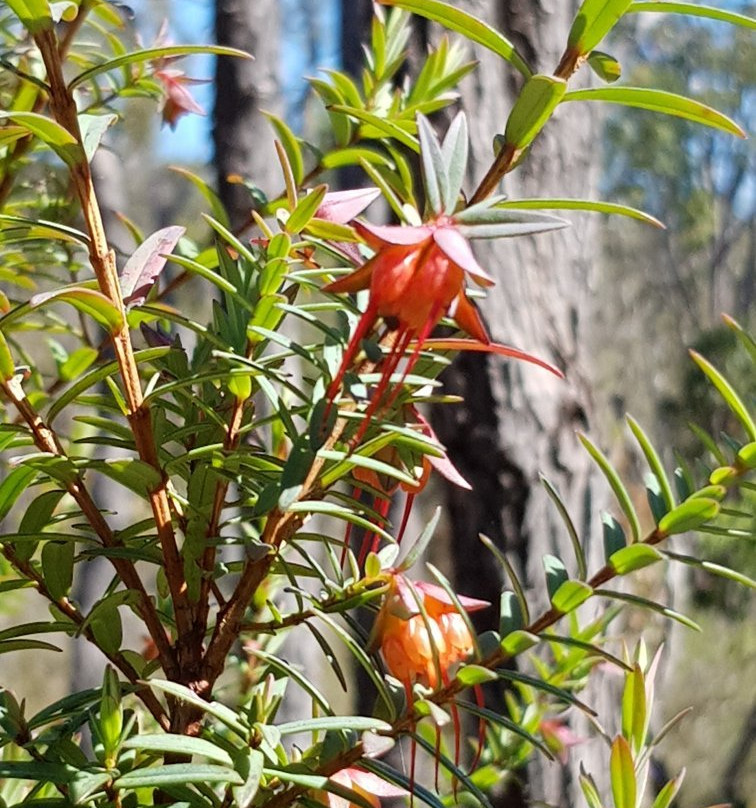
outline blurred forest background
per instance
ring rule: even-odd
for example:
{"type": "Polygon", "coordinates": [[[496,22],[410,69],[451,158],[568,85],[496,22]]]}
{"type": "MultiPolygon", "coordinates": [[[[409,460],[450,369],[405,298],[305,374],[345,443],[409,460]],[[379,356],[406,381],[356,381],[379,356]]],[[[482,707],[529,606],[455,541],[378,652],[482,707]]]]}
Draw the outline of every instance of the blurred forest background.
{"type": "MultiPolygon", "coordinates": [[[[738,378],[732,332],[722,326],[720,312],[727,312],[752,330],[756,324],[756,177],[753,145],[679,119],[624,108],[600,120],[582,110],[560,114],[539,141],[526,169],[515,173],[504,190],[516,195],[598,198],[634,205],[660,218],[668,228],[656,230],[626,219],[570,214],[572,229],[507,252],[480,256],[500,283],[483,308],[494,338],[542,354],[568,368],[569,387],[556,391],[484,357],[466,357],[446,374],[447,391],[465,391],[469,402],[435,426],[456,464],[477,489],[477,500],[438,487],[430,496],[447,500],[445,564],[463,594],[496,598],[501,584],[470,563],[479,530],[494,536],[532,575],[557,532],[533,483],[544,470],[586,517],[599,512],[606,498],[574,446],[574,429],[588,426],[629,479],[640,464],[624,433],[624,412],[633,413],[659,445],[678,447],[687,463],[699,460],[686,423],[693,419],[726,430],[725,416],[686,357],[686,348],[695,346],[728,375],[738,378]],[[597,163],[595,149],[601,141],[609,145],[597,163]]],[[[146,233],[171,224],[189,224],[189,235],[202,241],[204,201],[171,166],[179,165],[214,181],[237,224],[245,220],[255,199],[247,186],[226,179],[237,174],[273,196],[283,183],[272,150],[273,129],[261,109],[285,118],[298,135],[314,143],[326,136],[327,114],[311,96],[303,76],[324,76],[322,69],[341,66],[358,77],[372,8],[368,0],[131,0],[123,15],[145,44],[153,42],[168,19],[167,36],[174,42],[220,41],[253,52],[257,61],[245,64],[194,57],[181,64],[189,76],[210,81],[191,88],[207,116],[184,116],[174,130],[162,127],[153,102],[136,98],[96,165],[102,199],[110,212],[110,238],[125,256],[134,250],[132,237],[116,213],[124,214],[146,233]]],[[[668,644],[659,726],[689,704],[696,707],[662,747],[660,763],[672,772],[689,767],[679,808],[725,800],[756,807],[756,698],[756,607],[735,585],[693,575],[665,581],[655,574],[638,580],[639,591],[685,611],[704,628],[700,635],[674,624],[635,625],[631,616],[619,630],[631,645],[641,628],[650,642],[668,644]]],[[[734,118],[747,132],[756,130],[756,53],[751,32],[721,24],[653,14],[632,16],[614,33],[613,53],[625,67],[625,84],[650,84],[702,100],[734,118]]],[[[573,2],[457,2],[504,29],[528,56],[537,51],[548,70],[569,25],[573,2]]],[[[479,59],[482,69],[463,80],[460,102],[472,114],[473,166],[480,173],[491,153],[490,135],[505,118],[510,78],[480,50],[460,51],[460,64],[479,59]]],[[[22,670],[2,669],[1,682],[27,681],[25,696],[55,688],[62,696],[71,679],[101,681],[100,660],[73,656],[68,675],[58,662],[29,656],[22,670]]],[[[706,555],[755,576],[756,560],[753,548],[705,536],[706,555]]],[[[409,41],[408,72],[441,30],[418,20],[409,41]]],[[[350,170],[327,178],[333,186],[367,184],[367,178],[350,170]]],[[[191,292],[178,289],[171,302],[180,309],[192,308],[191,292]]],[[[555,781],[568,789],[569,772],[532,773],[555,781]]],[[[730,2],[727,8],[753,14],[753,4],[730,2]]],[[[87,580],[78,581],[79,597],[86,602],[87,580]]],[[[645,497],[638,471],[636,497],[645,497]]]]}

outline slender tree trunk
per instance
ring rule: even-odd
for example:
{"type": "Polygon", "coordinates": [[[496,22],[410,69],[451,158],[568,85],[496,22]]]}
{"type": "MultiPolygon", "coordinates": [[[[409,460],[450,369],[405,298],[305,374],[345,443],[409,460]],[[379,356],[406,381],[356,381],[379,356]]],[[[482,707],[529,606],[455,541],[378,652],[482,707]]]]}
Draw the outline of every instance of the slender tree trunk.
{"type": "MultiPolygon", "coordinates": [[[[597,252],[594,226],[587,217],[575,217],[570,229],[476,249],[480,261],[498,280],[481,306],[494,340],[526,349],[554,363],[566,373],[566,382],[532,366],[482,355],[461,356],[445,376],[445,391],[465,395],[464,404],[440,408],[434,417],[437,431],[453,460],[473,486],[473,493],[449,488],[447,498],[452,524],[454,569],[458,591],[497,602],[503,585],[492,562],[478,541],[482,531],[518,560],[531,590],[534,604],[545,588],[541,558],[546,553],[556,553],[570,563],[567,535],[537,476],[542,473],[559,489],[587,546],[589,561],[595,570],[603,560],[594,516],[604,495],[594,492],[593,470],[574,433],[591,425],[590,359],[591,271],[597,252]]],[[[543,196],[590,197],[597,180],[596,150],[599,140],[591,110],[562,108],[537,140],[525,164],[508,176],[504,190],[511,198],[543,196]]],[[[577,2],[462,0],[456,4],[504,31],[537,71],[552,72],[558,62],[577,2]]],[[[462,102],[471,123],[473,184],[480,179],[492,159],[492,134],[502,130],[521,80],[514,70],[484,48],[473,45],[473,55],[481,64],[463,85],[462,102]]],[[[529,771],[525,798],[562,806],[578,804],[574,767],[539,760],[529,771]]],[[[574,750],[592,771],[599,773],[605,764],[591,765],[587,746],[574,750]]],[[[588,734],[577,716],[572,716],[575,732],[588,734]]],[[[510,793],[499,804],[513,806],[518,798],[510,793]]],[[[601,702],[599,688],[587,696],[590,703],[601,702]]]]}
{"type": "Polygon", "coordinates": [[[278,76],[279,44],[278,0],[216,0],[215,30],[218,44],[236,47],[253,54],[254,61],[235,58],[218,58],[216,77],[216,103],[214,113],[214,137],[220,196],[230,215],[234,226],[242,225],[248,220],[252,202],[249,192],[243,185],[227,181],[229,176],[238,175],[261,187],[272,187],[277,174],[277,162],[271,138],[262,134],[268,126],[261,109],[276,113],[281,110],[278,76]]]}

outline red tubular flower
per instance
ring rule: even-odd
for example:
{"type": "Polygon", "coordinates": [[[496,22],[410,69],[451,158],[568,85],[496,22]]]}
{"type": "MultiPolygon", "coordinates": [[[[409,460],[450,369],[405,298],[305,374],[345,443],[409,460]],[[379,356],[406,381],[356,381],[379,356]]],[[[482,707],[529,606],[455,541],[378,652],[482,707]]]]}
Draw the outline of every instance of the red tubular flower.
{"type": "MultiPolygon", "coordinates": [[[[473,640],[466,623],[448,594],[441,587],[425,582],[410,582],[400,575],[394,575],[391,589],[379,613],[376,626],[382,655],[389,672],[402,682],[409,691],[414,683],[418,682],[435,689],[443,682],[448,680],[451,668],[469,657],[474,649],[473,640]],[[421,613],[418,601],[422,604],[425,614],[421,613]]],[[[459,601],[466,611],[475,611],[489,606],[488,602],[459,595],[459,601]]]]}

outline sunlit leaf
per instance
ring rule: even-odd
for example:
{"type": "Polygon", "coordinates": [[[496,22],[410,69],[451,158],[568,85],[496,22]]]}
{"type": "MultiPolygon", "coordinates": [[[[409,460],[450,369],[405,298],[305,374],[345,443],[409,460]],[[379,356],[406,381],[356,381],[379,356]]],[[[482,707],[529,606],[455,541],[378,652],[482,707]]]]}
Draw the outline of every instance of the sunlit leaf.
{"type": "Polygon", "coordinates": [[[472,41],[479,43],[510,63],[526,77],[531,75],[531,71],[523,57],[518,53],[513,44],[497,30],[485,22],[462,10],[437,0],[378,0],[384,5],[397,6],[439,23],[448,28],[461,34],[472,41]]]}
{"type": "Polygon", "coordinates": [[[613,553],[609,558],[609,564],[618,575],[624,575],[636,570],[657,562],[663,558],[662,554],[654,547],[647,544],[637,543],[622,548],[613,553]]]}
{"type": "Polygon", "coordinates": [[[751,17],[724,9],[694,3],[653,0],[634,0],[627,9],[627,13],[655,12],[666,13],[675,13],[717,20],[737,25],[752,30],[756,29],[756,20],[751,17]]]}
{"type": "Polygon", "coordinates": [[[665,91],[634,87],[603,87],[569,91],[563,97],[562,101],[600,101],[645,109],[686,119],[727,132],[742,138],[746,136],[742,128],[727,116],[704,104],[680,95],[665,91]]]}
{"type": "Polygon", "coordinates": [[[515,199],[498,202],[496,208],[571,210],[595,212],[613,215],[620,215],[639,220],[658,228],[664,229],[664,224],[653,216],[645,212],[623,204],[601,201],[585,200],[570,198],[532,198],[528,199],[515,199]]]}
{"type": "Polygon", "coordinates": [[[251,55],[235,48],[217,45],[188,45],[173,45],[156,47],[129,52],[104,62],[84,71],[72,79],[69,84],[69,89],[73,89],[79,85],[99,75],[124,66],[150,61],[155,61],[168,58],[175,58],[192,54],[212,54],[218,56],[229,56],[246,59],[252,59],[251,55]]]}
{"type": "Polygon", "coordinates": [[[0,111],[0,120],[9,119],[13,121],[41,140],[54,151],[65,162],[69,165],[74,165],[84,159],[84,152],[75,137],[66,129],[55,121],[40,114],[32,112],[14,112],[0,111]]]}
{"type": "Polygon", "coordinates": [[[710,521],[717,515],[720,509],[720,504],[715,500],[700,497],[687,499],[668,513],[660,520],[658,528],[659,532],[664,535],[673,535],[693,530],[710,521]]]}
{"type": "Polygon", "coordinates": [[[590,52],[601,42],[606,35],[616,24],[625,12],[632,0],[584,0],[579,9],[568,34],[568,47],[575,50],[582,55],[590,52]]]}
{"type": "Polygon", "coordinates": [[[567,85],[564,80],[553,76],[539,74],[531,77],[522,88],[508,117],[504,134],[504,143],[519,151],[527,147],[536,137],[551,116],[554,110],[565,95],[567,85]]]}

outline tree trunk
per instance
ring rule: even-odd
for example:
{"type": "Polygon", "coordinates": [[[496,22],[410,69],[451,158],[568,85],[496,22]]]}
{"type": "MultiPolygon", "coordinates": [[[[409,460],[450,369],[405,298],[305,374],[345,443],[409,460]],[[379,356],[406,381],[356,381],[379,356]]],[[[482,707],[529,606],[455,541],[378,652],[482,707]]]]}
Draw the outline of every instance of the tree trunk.
{"type": "Polygon", "coordinates": [[[235,228],[248,222],[252,202],[249,192],[243,185],[227,181],[230,175],[238,175],[260,187],[273,187],[274,180],[281,184],[272,138],[261,134],[267,130],[268,124],[260,109],[277,113],[281,108],[278,75],[279,41],[278,0],[216,0],[215,30],[218,44],[239,48],[253,54],[255,61],[236,58],[218,58],[216,75],[216,102],[214,112],[214,138],[220,195],[235,228]]]}
{"type": "MultiPolygon", "coordinates": [[[[595,227],[588,217],[574,216],[570,229],[475,249],[481,262],[498,280],[480,306],[495,341],[518,346],[556,364],[567,374],[565,382],[535,367],[482,354],[462,356],[445,375],[445,392],[465,395],[464,404],[439,408],[433,417],[437,431],[455,463],[473,486],[473,493],[448,487],[447,499],[451,520],[453,563],[458,591],[498,603],[502,584],[494,562],[479,544],[478,533],[486,534],[521,563],[536,609],[545,605],[542,555],[552,552],[565,559],[574,575],[566,532],[537,477],[542,472],[559,490],[585,542],[590,567],[595,570],[603,561],[595,514],[604,495],[595,493],[593,469],[574,432],[592,425],[590,369],[591,270],[597,255],[595,227]]],[[[588,108],[561,108],[535,143],[526,162],[507,177],[504,190],[512,199],[542,196],[590,197],[597,181],[596,120],[588,108]]],[[[558,62],[577,3],[464,0],[456,4],[502,30],[537,71],[550,73],[558,62]]],[[[502,131],[521,79],[514,70],[486,49],[473,44],[473,55],[481,64],[463,84],[462,101],[471,126],[471,188],[481,179],[492,159],[492,134],[502,131]]],[[[527,801],[542,800],[561,807],[578,803],[575,767],[539,760],[528,770],[527,801]]],[[[590,762],[588,745],[573,751],[597,777],[607,764],[590,762]]],[[[600,681],[586,699],[601,710],[600,681]]],[[[588,735],[581,716],[570,716],[578,735],[588,735]]],[[[513,806],[514,794],[499,804],[513,806]]]]}

